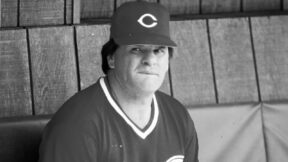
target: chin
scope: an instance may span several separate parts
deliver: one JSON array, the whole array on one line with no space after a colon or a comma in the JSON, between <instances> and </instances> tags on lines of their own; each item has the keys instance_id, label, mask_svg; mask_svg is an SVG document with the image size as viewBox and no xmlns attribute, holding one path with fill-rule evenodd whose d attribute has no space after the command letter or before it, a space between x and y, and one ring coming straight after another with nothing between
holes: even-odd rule
<instances>
[{"instance_id":1,"label":"chin","mask_svg":"<svg viewBox=\"0 0 288 162\"><path fill-rule=\"evenodd\" d=\"M145 82L141 84L138 85L138 88L142 90L140 91L145 91L153 93L159 89L161 85L159 81L157 82L158 81L154 82L156 81L152 82Z\"/></svg>"},{"instance_id":2,"label":"chin","mask_svg":"<svg viewBox=\"0 0 288 162\"><path fill-rule=\"evenodd\" d=\"M159 75L157 76L141 75L136 78L134 78L134 84L140 89L142 90L140 91L147 91L154 92L158 90L162 84L164 79L164 77L160 77Z\"/></svg>"}]
</instances>

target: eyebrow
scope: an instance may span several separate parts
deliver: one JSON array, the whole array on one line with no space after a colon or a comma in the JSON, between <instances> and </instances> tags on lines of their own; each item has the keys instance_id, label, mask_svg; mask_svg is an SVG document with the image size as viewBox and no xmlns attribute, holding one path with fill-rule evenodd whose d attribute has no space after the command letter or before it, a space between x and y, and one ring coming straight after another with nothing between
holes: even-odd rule
<instances>
[{"instance_id":1,"label":"eyebrow","mask_svg":"<svg viewBox=\"0 0 288 162\"><path fill-rule=\"evenodd\" d=\"M148 46L144 44L136 44L134 45L127 45L130 47L138 47L141 48L139 47L143 48L144 46L144 48ZM156 49L166 48L168 46L160 45L151 45Z\"/></svg>"}]
</instances>

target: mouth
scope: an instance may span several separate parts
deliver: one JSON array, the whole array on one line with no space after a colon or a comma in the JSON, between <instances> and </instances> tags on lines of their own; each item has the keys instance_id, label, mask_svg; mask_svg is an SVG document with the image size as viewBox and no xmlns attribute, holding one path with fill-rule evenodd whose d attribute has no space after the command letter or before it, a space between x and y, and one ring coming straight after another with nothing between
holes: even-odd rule
<instances>
[{"instance_id":1,"label":"mouth","mask_svg":"<svg viewBox=\"0 0 288 162\"><path fill-rule=\"evenodd\" d=\"M141 71L138 73L146 75L158 76L159 74L155 72L147 71Z\"/></svg>"}]
</instances>

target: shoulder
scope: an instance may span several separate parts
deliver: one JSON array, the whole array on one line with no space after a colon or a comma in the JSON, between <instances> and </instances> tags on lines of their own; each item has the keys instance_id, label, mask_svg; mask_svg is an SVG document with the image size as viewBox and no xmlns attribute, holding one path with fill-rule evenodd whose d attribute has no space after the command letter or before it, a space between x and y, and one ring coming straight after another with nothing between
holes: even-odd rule
<instances>
[{"instance_id":1,"label":"shoulder","mask_svg":"<svg viewBox=\"0 0 288 162\"><path fill-rule=\"evenodd\" d=\"M164 93L159 91L158 90L155 94L158 104L160 111L162 111L162 113L171 119L172 119L177 123L181 125L186 128L191 127L189 128L195 129L194 127L194 123L186 107L182 104L176 99L175 98Z\"/></svg>"},{"instance_id":2,"label":"shoulder","mask_svg":"<svg viewBox=\"0 0 288 162\"><path fill-rule=\"evenodd\" d=\"M87 125L87 122L91 122L91 120L97 119L97 115L105 101L103 92L102 92L98 82L89 87L77 93L67 100L58 110L53 116L51 120L47 126L53 128L51 127L59 127L60 125L62 130L66 127L74 127L74 128L78 127L80 128L84 126L82 125Z\"/></svg>"},{"instance_id":3,"label":"shoulder","mask_svg":"<svg viewBox=\"0 0 288 162\"><path fill-rule=\"evenodd\" d=\"M61 108L64 108L68 106L73 106L73 107L82 105L80 106L82 107L88 105L89 105L94 102L95 102L95 99L100 98L103 96L101 92L102 92L99 82L99 81L80 91L67 100L62 106Z\"/></svg>"},{"instance_id":4,"label":"shoulder","mask_svg":"<svg viewBox=\"0 0 288 162\"><path fill-rule=\"evenodd\" d=\"M93 107L98 103L91 100L95 97L94 91L98 89L96 84L76 94L66 101L54 115L45 128L43 132L41 143L39 149L39 153L40 159L44 161L71 161L69 162L78 161L86 161L82 159L87 159L89 152L84 150L88 148L94 150L95 146L93 141L98 141L98 136L96 132L98 132L98 128L97 124L99 120L97 118L97 113L93 113ZM64 159L70 159L68 160L62 160Z\"/></svg>"},{"instance_id":5,"label":"shoulder","mask_svg":"<svg viewBox=\"0 0 288 162\"><path fill-rule=\"evenodd\" d=\"M156 91L155 95L157 99L161 101L162 102L174 104L178 104L182 105L178 100L171 96L167 94L160 91Z\"/></svg>"},{"instance_id":6,"label":"shoulder","mask_svg":"<svg viewBox=\"0 0 288 162\"><path fill-rule=\"evenodd\" d=\"M169 109L169 111L172 111L176 113L186 114L188 113L186 109L183 104L178 101L178 100L171 96L159 91L158 90L155 94L157 101L160 107L165 107L165 109Z\"/></svg>"},{"instance_id":7,"label":"shoulder","mask_svg":"<svg viewBox=\"0 0 288 162\"><path fill-rule=\"evenodd\" d=\"M67 100L59 109L60 110L56 113L61 113L61 111L65 111L63 112L71 114L75 111L81 111L76 113L78 113L87 111L91 111L92 106L101 105L102 102L104 102L105 95L104 94L99 83L99 79L97 82L90 86L80 91Z\"/></svg>"},{"instance_id":8,"label":"shoulder","mask_svg":"<svg viewBox=\"0 0 288 162\"><path fill-rule=\"evenodd\" d=\"M168 125L174 126L176 126L172 129L175 130L184 136L181 138L183 139L188 143L192 140L196 140L197 142L197 135L196 130L193 119L191 117L189 113L187 108L183 105L176 99L168 95L161 92L156 92L155 94L158 104L160 110L162 115L161 116L170 124Z\"/></svg>"}]
</instances>

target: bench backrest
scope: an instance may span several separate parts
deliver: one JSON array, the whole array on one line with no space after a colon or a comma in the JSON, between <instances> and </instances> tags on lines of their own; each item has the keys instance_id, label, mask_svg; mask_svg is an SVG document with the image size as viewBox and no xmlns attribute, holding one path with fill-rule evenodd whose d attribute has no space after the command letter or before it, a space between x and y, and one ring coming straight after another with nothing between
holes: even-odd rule
<instances>
[{"instance_id":1,"label":"bench backrest","mask_svg":"<svg viewBox=\"0 0 288 162\"><path fill-rule=\"evenodd\" d=\"M263 103L235 104L225 104L198 106L188 107L188 110L195 124L197 130L199 141L199 157L200 161L211 162L233 161L234 162L254 162L258 161L265 162L270 162L287 161L288 157L288 150L287 152L288 142L287 138L288 134L287 122L288 120L288 102ZM38 156L38 150L41 139L41 135L44 127L52 116L32 116L30 117L24 117L0 119L0 162L37 162Z\"/></svg>"},{"instance_id":2,"label":"bench backrest","mask_svg":"<svg viewBox=\"0 0 288 162\"><path fill-rule=\"evenodd\" d=\"M6 118L0 119L0 162L37 162L38 158L38 148L41 140L41 136L43 129L51 117L52 116L31 116L27 117L20 117Z\"/></svg>"}]
</instances>

